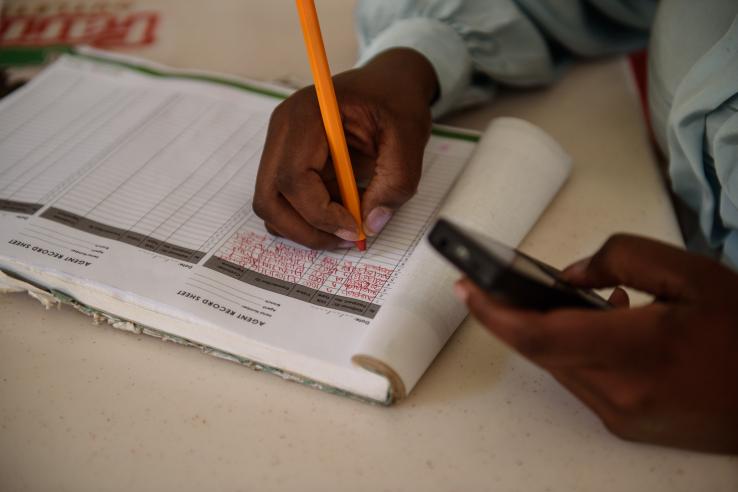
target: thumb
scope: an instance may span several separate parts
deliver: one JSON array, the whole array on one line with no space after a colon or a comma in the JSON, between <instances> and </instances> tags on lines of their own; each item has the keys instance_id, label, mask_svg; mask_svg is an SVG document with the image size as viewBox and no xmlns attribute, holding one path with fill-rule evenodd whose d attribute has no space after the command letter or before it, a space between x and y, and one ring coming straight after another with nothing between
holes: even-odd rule
<instances>
[{"instance_id":1,"label":"thumb","mask_svg":"<svg viewBox=\"0 0 738 492\"><path fill-rule=\"evenodd\" d=\"M400 127L393 125L383 131L380 140L377 159L374 174L365 191L362 198L362 209L364 217L364 228L367 235L374 236L382 230L397 209L411 198L416 192L421 175L424 149L428 136L420 134L417 129L409 129L405 131Z\"/></svg>"},{"instance_id":2,"label":"thumb","mask_svg":"<svg viewBox=\"0 0 738 492\"><path fill-rule=\"evenodd\" d=\"M691 298L693 289L689 279L693 277L691 271L698 268L690 254L664 243L640 237L622 234L618 234L610 237L594 256L579 261L566 268L562 274L565 281L577 286L596 288L612 287L622 285L649 293L661 300L673 300Z\"/></svg>"}]
</instances>

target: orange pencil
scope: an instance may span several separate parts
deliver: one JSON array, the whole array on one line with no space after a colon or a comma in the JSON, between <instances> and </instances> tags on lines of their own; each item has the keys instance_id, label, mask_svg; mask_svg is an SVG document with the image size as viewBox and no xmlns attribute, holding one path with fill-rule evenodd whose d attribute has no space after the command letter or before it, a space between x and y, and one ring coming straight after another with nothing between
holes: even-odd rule
<instances>
[{"instance_id":1,"label":"orange pencil","mask_svg":"<svg viewBox=\"0 0 738 492\"><path fill-rule=\"evenodd\" d=\"M366 237L363 231L358 190L352 167L326 54L316 10L313 0L296 0L297 8L302 28L323 121L343 204L355 220L359 234L359 239L356 243L359 250L364 251L366 247Z\"/></svg>"}]
</instances>

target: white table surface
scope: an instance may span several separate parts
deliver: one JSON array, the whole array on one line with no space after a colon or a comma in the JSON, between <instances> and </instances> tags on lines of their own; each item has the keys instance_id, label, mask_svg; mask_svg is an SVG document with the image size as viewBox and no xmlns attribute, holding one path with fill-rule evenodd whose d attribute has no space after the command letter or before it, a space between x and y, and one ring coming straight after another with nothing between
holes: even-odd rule
<instances>
[{"instance_id":1,"label":"white table surface","mask_svg":"<svg viewBox=\"0 0 738 492\"><path fill-rule=\"evenodd\" d=\"M90 319L68 308L47 311L25 294L0 295L0 490L309 490L738 491L738 458L696 453L625 442L610 435L595 416L543 372L515 355L470 319L461 326L408 399L389 409L326 394L199 353L193 349L92 324ZM633 231L679 243L675 221L646 136L640 112L621 59L576 66L553 89L505 95L490 106L450 117L449 122L480 129L496 114L524 117L551 133L575 157L573 176L522 246L524 250L559 266L591 252L613 231ZM305 80L309 74L291 2L224 1L208 2L163 1L133 2L163 12L159 43L136 54L177 66L202 68L266 79L290 76ZM317 2L334 71L349 67L355 55L350 2L325 0Z\"/></svg>"}]
</instances>

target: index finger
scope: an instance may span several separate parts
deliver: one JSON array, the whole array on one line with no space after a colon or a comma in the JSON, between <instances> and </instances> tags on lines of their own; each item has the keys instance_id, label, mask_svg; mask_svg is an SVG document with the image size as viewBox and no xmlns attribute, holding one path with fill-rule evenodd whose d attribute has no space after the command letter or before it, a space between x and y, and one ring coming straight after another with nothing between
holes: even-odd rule
<instances>
[{"instance_id":1,"label":"index finger","mask_svg":"<svg viewBox=\"0 0 738 492\"><path fill-rule=\"evenodd\" d=\"M345 240L355 241L359 239L357 224L346 208L333 200L319 174L314 170L294 169L290 172L281 173L277 179L277 191L281 193L299 215L309 224L313 227L324 232L335 234Z\"/></svg>"},{"instance_id":2,"label":"index finger","mask_svg":"<svg viewBox=\"0 0 738 492\"><path fill-rule=\"evenodd\" d=\"M263 219L268 227L283 236L304 245L314 248L331 248L339 245L339 239L309 223L279 190L281 182L282 189L286 183L299 183L299 175L306 173L313 173L324 166L328 158L327 144L319 124L310 124L319 121L312 104L304 101L306 94L296 94L276 108L270 120L269 127L256 179L253 206L254 212ZM318 178L308 187L316 188L319 195L329 195L322 181ZM297 204L301 208L314 206L309 202Z\"/></svg>"},{"instance_id":3,"label":"index finger","mask_svg":"<svg viewBox=\"0 0 738 492\"><path fill-rule=\"evenodd\" d=\"M326 233L314 228L304 221L300 216L281 195L275 195L273 199L268 214L259 214L264 220L268 231L279 235L313 249L334 249L338 247L350 247L352 243L348 243L331 234ZM253 202L256 211L257 202Z\"/></svg>"},{"instance_id":4,"label":"index finger","mask_svg":"<svg viewBox=\"0 0 738 492\"><path fill-rule=\"evenodd\" d=\"M643 352L658 335L667 306L656 304L634 309L618 308L603 311L580 309L561 309L543 313L518 309L500 302L479 289L470 280L466 279L458 284L467 292L466 302L472 313L492 332L513 348L543 367L554 368L603 365L626 359L637 362L650 355Z\"/></svg>"}]
</instances>

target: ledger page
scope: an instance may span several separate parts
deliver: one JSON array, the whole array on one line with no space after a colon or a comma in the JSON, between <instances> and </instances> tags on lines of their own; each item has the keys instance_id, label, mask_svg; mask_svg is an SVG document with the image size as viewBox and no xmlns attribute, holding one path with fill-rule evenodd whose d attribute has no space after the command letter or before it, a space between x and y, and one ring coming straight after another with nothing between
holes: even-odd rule
<instances>
[{"instance_id":1,"label":"ledger page","mask_svg":"<svg viewBox=\"0 0 738 492\"><path fill-rule=\"evenodd\" d=\"M5 269L21 263L155 312L227 331L284 354L296 353L354 371L363 371L350 364L354 348L393 294L394 284L475 146L475 140L452 134L433 135L425 153L423 177L416 196L403 207L380 235L369 240L367 250L316 251L270 235L251 209L254 185L270 112L281 100L259 92L219 86L216 92L209 83L162 76L128 67L75 56L62 58L17 93L0 102L0 260ZM227 352L234 350L230 343L204 330L197 341ZM289 364L290 357L284 356L278 364Z\"/></svg>"}]
</instances>

